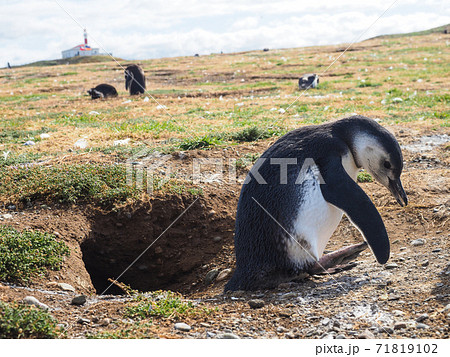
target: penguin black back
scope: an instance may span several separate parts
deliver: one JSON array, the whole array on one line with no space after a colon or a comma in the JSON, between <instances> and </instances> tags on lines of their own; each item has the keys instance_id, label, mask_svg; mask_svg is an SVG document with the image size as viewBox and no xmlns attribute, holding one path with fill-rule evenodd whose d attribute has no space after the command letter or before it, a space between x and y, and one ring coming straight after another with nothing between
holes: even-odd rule
<instances>
[{"instance_id":1,"label":"penguin black back","mask_svg":"<svg viewBox=\"0 0 450 357\"><path fill-rule=\"evenodd\" d=\"M90 97L93 99L104 98L113 97L117 97L118 95L117 91L114 86L107 84L101 84L87 91L87 93L92 96Z\"/></svg>"},{"instance_id":2,"label":"penguin black back","mask_svg":"<svg viewBox=\"0 0 450 357\"><path fill-rule=\"evenodd\" d=\"M128 66L125 71L125 87L127 91L129 88L130 95L134 95L144 93L146 88L145 77L144 72L139 65L134 64Z\"/></svg>"}]
</instances>

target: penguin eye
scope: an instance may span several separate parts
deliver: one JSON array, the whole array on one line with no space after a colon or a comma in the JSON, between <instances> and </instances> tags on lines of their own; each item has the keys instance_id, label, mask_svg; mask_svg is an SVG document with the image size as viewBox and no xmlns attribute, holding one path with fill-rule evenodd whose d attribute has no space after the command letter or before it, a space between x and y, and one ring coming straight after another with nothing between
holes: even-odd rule
<instances>
[{"instance_id":1,"label":"penguin eye","mask_svg":"<svg viewBox=\"0 0 450 357\"><path fill-rule=\"evenodd\" d=\"M391 167L391 163L388 161L386 161L384 162L384 166L386 169L390 169Z\"/></svg>"}]
</instances>

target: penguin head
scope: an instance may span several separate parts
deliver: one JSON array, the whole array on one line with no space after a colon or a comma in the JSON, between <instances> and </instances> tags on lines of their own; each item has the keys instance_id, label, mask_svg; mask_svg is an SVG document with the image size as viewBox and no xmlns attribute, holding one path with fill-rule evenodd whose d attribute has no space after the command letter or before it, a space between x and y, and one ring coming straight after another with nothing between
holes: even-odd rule
<instances>
[{"instance_id":1,"label":"penguin head","mask_svg":"<svg viewBox=\"0 0 450 357\"><path fill-rule=\"evenodd\" d=\"M400 178L403 167L403 159L400 147L397 141L393 135L374 121L376 127L370 129L377 129L359 133L354 136L354 156L359 167L362 167L372 175L375 179L386 187L396 199L401 206L406 206L408 202L407 196L402 186Z\"/></svg>"}]
</instances>

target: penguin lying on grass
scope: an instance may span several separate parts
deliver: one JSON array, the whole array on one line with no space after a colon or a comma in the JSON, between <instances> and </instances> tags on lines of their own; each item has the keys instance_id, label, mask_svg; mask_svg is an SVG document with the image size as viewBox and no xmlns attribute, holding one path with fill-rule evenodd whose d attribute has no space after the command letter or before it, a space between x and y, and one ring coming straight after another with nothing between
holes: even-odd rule
<instances>
[{"instance_id":1,"label":"penguin lying on grass","mask_svg":"<svg viewBox=\"0 0 450 357\"><path fill-rule=\"evenodd\" d=\"M117 97L118 95L117 91L114 86L107 84L101 84L97 86L88 90L87 93L92 96L90 97L93 99L113 97Z\"/></svg>"},{"instance_id":2,"label":"penguin lying on grass","mask_svg":"<svg viewBox=\"0 0 450 357\"><path fill-rule=\"evenodd\" d=\"M358 170L362 167L391 192L401 206L407 205L407 197L400 180L403 164L402 154L399 145L394 136L375 121L362 116L355 116L322 125L302 127L286 134L265 151L250 171L243 185L238 204L235 231L236 270L224 290L252 290L276 287L279 283L292 280L297 277L324 272L356 258L368 245L380 264L386 263L390 254L389 240L381 216L369 198L356 182ZM365 242L323 255L326 244L341 220L343 212L363 235Z\"/></svg>"}]
</instances>

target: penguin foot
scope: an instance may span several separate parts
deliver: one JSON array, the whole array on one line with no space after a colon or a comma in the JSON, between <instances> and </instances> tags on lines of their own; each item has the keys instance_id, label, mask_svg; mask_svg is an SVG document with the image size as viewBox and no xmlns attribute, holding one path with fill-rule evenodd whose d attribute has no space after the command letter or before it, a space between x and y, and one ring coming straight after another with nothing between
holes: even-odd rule
<instances>
[{"instance_id":1,"label":"penguin foot","mask_svg":"<svg viewBox=\"0 0 450 357\"><path fill-rule=\"evenodd\" d=\"M337 273L341 271L348 270L356 266L356 263L351 261L357 258L360 253L368 247L367 242L362 243L343 248L331 253L324 255L319 261L314 263L307 271L310 275L325 274L330 274Z\"/></svg>"}]
</instances>

